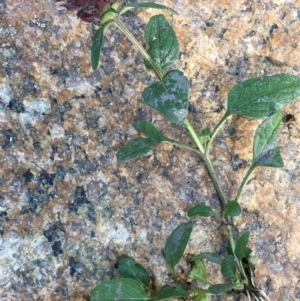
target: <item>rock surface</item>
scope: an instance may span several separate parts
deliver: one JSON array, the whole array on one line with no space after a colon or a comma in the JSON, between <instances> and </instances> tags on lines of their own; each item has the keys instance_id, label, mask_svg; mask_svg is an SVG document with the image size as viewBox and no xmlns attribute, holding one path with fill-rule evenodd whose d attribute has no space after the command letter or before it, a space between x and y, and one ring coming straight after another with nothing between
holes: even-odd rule
<instances>
[{"instance_id":1,"label":"rock surface","mask_svg":"<svg viewBox=\"0 0 300 301\"><path fill-rule=\"evenodd\" d=\"M154 81L154 76L144 68L142 58L119 31L113 29L107 34L99 71L92 72L90 65L90 39L93 27L78 20L74 13L67 12L53 0L1 0L0 5L0 144L0 291L1 301L54 300L79 300L87 297L91 289L98 283L116 276L113 264L119 255L126 253L151 270L158 287L171 280L171 276L161 254L166 238L179 223L186 220L186 210L195 204L203 203L219 211L218 199L201 160L195 155L168 145L160 145L146 157L126 163L116 163L116 152L126 141L138 136L132 125L134 121L144 119L152 122L168 136L190 143L190 139L184 127L171 124L143 103L141 97L144 87ZM165 14L177 33L181 48L180 60L175 64L186 73L191 82L189 119L198 130L207 127L213 128L225 112L227 93L232 86L251 77L281 73L290 73L300 76L300 0L228 1L163 0L158 3L173 7L180 15ZM256 280L272 300L300 300L300 214L300 100L284 109L278 140L285 165L283 169L258 168L253 174L242 196L241 204L245 212L236 222L242 231L251 230L251 245L258 260ZM252 158L252 138L259 122L233 116L219 134L213 146L212 158L220 180L228 196L233 199ZM216 251L224 254L224 238L216 221L209 218L197 221L187 253L195 254L201 251ZM157 12L153 10L146 11L127 12L122 20L140 40L147 20ZM209 278L221 281L220 272L209 268ZM186 262L182 260L183 273L187 273Z\"/></svg>"}]
</instances>

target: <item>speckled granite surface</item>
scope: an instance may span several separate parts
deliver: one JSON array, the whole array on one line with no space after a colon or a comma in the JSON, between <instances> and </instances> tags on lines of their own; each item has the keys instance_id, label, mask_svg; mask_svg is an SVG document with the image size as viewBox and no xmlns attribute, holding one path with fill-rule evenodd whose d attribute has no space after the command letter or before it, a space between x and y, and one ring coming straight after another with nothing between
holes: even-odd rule
<instances>
[{"instance_id":1,"label":"speckled granite surface","mask_svg":"<svg viewBox=\"0 0 300 301\"><path fill-rule=\"evenodd\" d=\"M5 301L30 300L75 300L80 297L87 297L90 290L100 281L107 280L114 275L113 265L116 257L123 253L133 256L153 272L158 286L169 280L170 274L163 262L161 251L167 235L185 218L186 210L195 203L202 202L218 209L218 202L210 181L200 160L192 154L166 145L159 146L147 157L127 163L116 164L116 152L124 142L137 134L132 126L133 121L144 119L151 121L165 133L175 138L189 141L186 131L179 126L172 126L141 102L141 91L155 78L143 68L141 57L119 32L110 33L105 44L100 70L92 73L89 60L89 49L92 26L81 22L71 13L67 13L50 0L0 0L0 9L0 258L0 299ZM233 1L225 0L201 1L183 0L161 0L161 4L169 5L180 12L180 16L166 15L175 28L181 45L181 61L177 63L191 80L191 111L189 118L197 128L213 127L225 111L226 94L233 85L250 77L286 72L300 76L300 0L280 0ZM282 170L262 168L255 171L242 197L242 206L247 209L242 220L237 221L241 229L251 229L251 244L259 260L256 279L272 300L300 300L300 129L300 100L284 109L285 121L280 128L279 141L285 166ZM213 151L215 165L228 196L233 197L252 156L250 143L258 122L236 117L231 119L217 138ZM219 247L222 239L217 222L207 219L198 222L187 251L192 254L201 251L225 251ZM141 39L145 22L155 11L128 13L124 21ZM211 270L211 280L220 277L215 270Z\"/></svg>"}]
</instances>

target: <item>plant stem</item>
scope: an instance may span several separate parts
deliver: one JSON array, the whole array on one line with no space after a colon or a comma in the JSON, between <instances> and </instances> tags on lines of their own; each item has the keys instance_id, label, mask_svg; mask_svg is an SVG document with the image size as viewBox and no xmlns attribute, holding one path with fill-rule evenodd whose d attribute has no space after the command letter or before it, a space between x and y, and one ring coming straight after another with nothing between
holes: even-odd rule
<instances>
[{"instance_id":1,"label":"plant stem","mask_svg":"<svg viewBox=\"0 0 300 301\"><path fill-rule=\"evenodd\" d=\"M199 150L195 148L190 146L187 144L177 141L171 139L163 141L165 143L171 144L176 146L182 148L195 152L202 157L203 155Z\"/></svg>"},{"instance_id":2,"label":"plant stem","mask_svg":"<svg viewBox=\"0 0 300 301\"><path fill-rule=\"evenodd\" d=\"M162 80L163 76L162 72L160 71L150 56L144 48L132 34L121 21L120 19L116 19L114 23L123 33L131 42L143 56L145 60L147 60L152 67L156 75L159 79L160 80Z\"/></svg>"},{"instance_id":3,"label":"plant stem","mask_svg":"<svg viewBox=\"0 0 300 301\"><path fill-rule=\"evenodd\" d=\"M241 184L237 193L237 195L235 199L236 202L240 201L239 200L244 187L246 184L253 171L255 167L256 166L251 165L248 170Z\"/></svg>"},{"instance_id":4,"label":"plant stem","mask_svg":"<svg viewBox=\"0 0 300 301\"><path fill-rule=\"evenodd\" d=\"M187 119L184 122L184 123L187 129L188 130L197 146L206 165L206 167L217 191L221 200L221 204L223 208L224 207L227 201L227 197L225 195L216 175L212 164L210 158L206 155L205 150L197 134L192 126Z\"/></svg>"},{"instance_id":5,"label":"plant stem","mask_svg":"<svg viewBox=\"0 0 300 301\"><path fill-rule=\"evenodd\" d=\"M208 158L209 154L211 145L215 137L220 129L221 129L228 118L229 117L226 113L219 122L215 128L207 145L206 150L206 155Z\"/></svg>"},{"instance_id":6,"label":"plant stem","mask_svg":"<svg viewBox=\"0 0 300 301\"><path fill-rule=\"evenodd\" d=\"M203 155L205 154L205 150L198 136L198 135L188 120L189 119L185 119L184 124L190 133L192 137L198 148Z\"/></svg>"}]
</instances>

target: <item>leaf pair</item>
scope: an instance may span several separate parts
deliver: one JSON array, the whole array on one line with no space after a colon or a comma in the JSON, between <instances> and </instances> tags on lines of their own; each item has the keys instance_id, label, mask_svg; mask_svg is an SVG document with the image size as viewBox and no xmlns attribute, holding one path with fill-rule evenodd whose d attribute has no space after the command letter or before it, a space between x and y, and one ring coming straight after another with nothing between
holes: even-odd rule
<instances>
[{"instance_id":1,"label":"leaf pair","mask_svg":"<svg viewBox=\"0 0 300 301\"><path fill-rule=\"evenodd\" d=\"M259 127L255 135L253 149L253 160L251 168L258 166L282 167L283 163L280 154L276 141L276 136L281 119L279 111L289 104L298 97L300 96L300 78L290 74L279 74L277 75L260 77L247 80L242 83L235 86L231 89L228 95L227 110L223 119L228 117L233 114L240 115L251 118L257 119L267 117L267 118Z\"/></svg>"},{"instance_id":2,"label":"leaf pair","mask_svg":"<svg viewBox=\"0 0 300 301\"><path fill-rule=\"evenodd\" d=\"M151 107L159 112L169 120L174 123L182 124L188 115L188 99L189 81L180 70L172 70L167 72L160 81L154 83L145 89L142 95L145 102ZM178 59L179 53L179 44L174 30L163 15L158 15L151 18L149 21L145 31L145 38L149 46L147 51L156 67L162 74L166 67L170 66ZM153 67L149 61L145 60L145 64L147 68L152 69Z\"/></svg>"},{"instance_id":3,"label":"leaf pair","mask_svg":"<svg viewBox=\"0 0 300 301\"><path fill-rule=\"evenodd\" d=\"M196 205L194 206L188 210L188 217L193 217L198 216L202 217L217 216L217 215L209 206L203 205ZM234 217L232 216L237 216L241 214L241 209L239 205L236 201L230 201L228 202L227 202L224 208L224 215Z\"/></svg>"}]
</instances>

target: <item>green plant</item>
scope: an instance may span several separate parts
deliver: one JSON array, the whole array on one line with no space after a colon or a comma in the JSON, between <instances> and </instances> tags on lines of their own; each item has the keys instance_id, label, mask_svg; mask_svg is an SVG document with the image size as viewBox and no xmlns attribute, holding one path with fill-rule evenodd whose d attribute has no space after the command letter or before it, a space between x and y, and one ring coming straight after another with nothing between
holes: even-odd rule
<instances>
[{"instance_id":1,"label":"green plant","mask_svg":"<svg viewBox=\"0 0 300 301\"><path fill-rule=\"evenodd\" d=\"M189 209L187 215L191 221L181 223L168 238L163 253L166 262L172 271L174 278L174 282L172 286L168 284L164 286L157 292L150 286L150 273L133 259L127 256L122 256L118 261L118 271L123 278L115 279L102 283L95 287L91 293L91 301L97 301L116 300L120 301L139 300L159 300L173 298L186 298L187 300L204 301L208 296L234 292L244 294L251 300L269 300L265 293L256 286L254 279L254 272L256 261L251 255L252 251L248 246L250 232L247 231L237 236L238 231L234 224L234 218L242 213L239 202L243 189L253 171L257 166L276 167L283 167L283 163L277 143L276 137L282 117L279 111L300 96L300 78L289 74L281 74L250 79L233 87L228 93L227 110L212 132L208 128L198 132L188 120L189 88L189 82L183 72L175 69L165 70L177 60L179 53L179 44L175 33L165 17L161 14L153 16L148 22L145 32L145 39L149 47L146 51L121 21L120 16L131 8L149 8L164 9L176 14L171 8L152 3L138 3L121 6L117 3L107 4L100 19L100 29L94 34L91 55L92 66L95 71L98 67L105 31L113 25L119 28L139 51L144 58L145 66L156 74L158 81L145 88L142 96L147 105L156 110L173 123L183 125L188 131L194 142L194 147L179 141L174 140L165 136L152 124L146 121L139 121L134 124L135 129L145 135L133 140L119 150L117 154L118 161L126 161L145 155L159 143L169 143L196 153L201 157L213 182L221 201L222 212L215 212L208 206L199 204ZM237 192L235 199L229 200L223 190L216 175L210 157L210 149L215 137L231 115L238 115L254 119L260 119L265 118L256 131L253 145L253 157L252 162ZM193 218L209 216L216 218L226 228L228 235L227 255L223 256L213 253L202 252L192 258L192 267L188 277L195 282L188 286L178 282L175 267L182 258L193 228ZM206 271L205 260L219 265L226 282L219 284L214 284L206 278ZM93 21L99 17L99 12L88 15L88 21ZM206 288L200 287L196 282L202 282ZM100 1L102 5L109 1Z\"/></svg>"}]
</instances>

